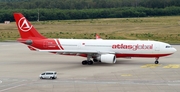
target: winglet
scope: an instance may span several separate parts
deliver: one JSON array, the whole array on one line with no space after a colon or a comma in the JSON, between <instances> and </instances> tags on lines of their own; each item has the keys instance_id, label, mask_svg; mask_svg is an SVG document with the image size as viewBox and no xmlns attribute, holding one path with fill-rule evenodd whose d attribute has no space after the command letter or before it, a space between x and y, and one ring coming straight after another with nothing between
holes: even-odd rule
<instances>
[{"instance_id":1,"label":"winglet","mask_svg":"<svg viewBox=\"0 0 180 92\"><path fill-rule=\"evenodd\" d=\"M96 40L102 40L98 34L96 34Z\"/></svg>"}]
</instances>

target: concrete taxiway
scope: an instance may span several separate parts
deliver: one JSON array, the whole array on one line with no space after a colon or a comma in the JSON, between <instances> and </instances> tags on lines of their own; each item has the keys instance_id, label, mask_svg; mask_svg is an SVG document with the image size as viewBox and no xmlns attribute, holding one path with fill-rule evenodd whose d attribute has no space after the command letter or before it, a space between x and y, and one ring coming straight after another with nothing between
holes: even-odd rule
<instances>
[{"instance_id":1,"label":"concrete taxiway","mask_svg":"<svg viewBox=\"0 0 180 92\"><path fill-rule=\"evenodd\" d=\"M0 92L179 92L180 88L180 45L173 45L178 51L174 54L170 56L160 58L160 63L157 65L154 64L155 58L139 58L125 59L121 58L117 59L117 64L109 64L95 63L92 65L82 65L81 61L87 58L71 56L54 55L50 53L30 51L26 46L20 43L12 42L1 42L0 45ZM50 70L57 71L59 77L55 80L49 80L47 79L43 80L39 79L39 74L45 71L49 71Z\"/></svg>"}]
</instances>

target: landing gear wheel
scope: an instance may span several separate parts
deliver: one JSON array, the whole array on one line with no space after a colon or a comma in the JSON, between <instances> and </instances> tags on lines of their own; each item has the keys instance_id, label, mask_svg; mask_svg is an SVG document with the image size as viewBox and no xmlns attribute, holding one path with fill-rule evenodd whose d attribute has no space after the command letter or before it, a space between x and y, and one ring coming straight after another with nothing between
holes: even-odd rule
<instances>
[{"instance_id":1,"label":"landing gear wheel","mask_svg":"<svg viewBox=\"0 0 180 92\"><path fill-rule=\"evenodd\" d=\"M93 60L92 62L91 60L87 62L88 65L92 65L93 64Z\"/></svg>"},{"instance_id":2,"label":"landing gear wheel","mask_svg":"<svg viewBox=\"0 0 180 92\"><path fill-rule=\"evenodd\" d=\"M155 61L155 64L158 64L159 62L160 61Z\"/></svg>"},{"instance_id":3,"label":"landing gear wheel","mask_svg":"<svg viewBox=\"0 0 180 92\"><path fill-rule=\"evenodd\" d=\"M156 57L155 60L155 64L158 64L160 62L158 61L159 57Z\"/></svg>"},{"instance_id":4,"label":"landing gear wheel","mask_svg":"<svg viewBox=\"0 0 180 92\"><path fill-rule=\"evenodd\" d=\"M83 60L85 61L82 61L82 65L86 65L88 63L87 60Z\"/></svg>"},{"instance_id":5,"label":"landing gear wheel","mask_svg":"<svg viewBox=\"0 0 180 92\"><path fill-rule=\"evenodd\" d=\"M98 62L98 60L94 58L93 59L94 62Z\"/></svg>"}]
</instances>

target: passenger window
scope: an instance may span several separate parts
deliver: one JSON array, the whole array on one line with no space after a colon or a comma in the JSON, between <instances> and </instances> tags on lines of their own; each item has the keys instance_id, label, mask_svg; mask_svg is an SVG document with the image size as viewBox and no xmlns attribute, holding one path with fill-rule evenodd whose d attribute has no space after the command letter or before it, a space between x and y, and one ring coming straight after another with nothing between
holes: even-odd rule
<instances>
[{"instance_id":1,"label":"passenger window","mask_svg":"<svg viewBox=\"0 0 180 92\"><path fill-rule=\"evenodd\" d=\"M43 75L45 75L45 73L40 74Z\"/></svg>"}]
</instances>

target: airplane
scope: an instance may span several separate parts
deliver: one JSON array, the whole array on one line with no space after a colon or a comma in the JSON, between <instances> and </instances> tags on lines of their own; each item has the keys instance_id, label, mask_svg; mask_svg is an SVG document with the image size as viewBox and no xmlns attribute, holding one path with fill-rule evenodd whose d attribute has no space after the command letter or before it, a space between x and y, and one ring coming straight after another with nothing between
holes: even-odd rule
<instances>
[{"instance_id":1,"label":"airplane","mask_svg":"<svg viewBox=\"0 0 180 92\"><path fill-rule=\"evenodd\" d=\"M60 55L79 56L87 58L87 59L82 61L82 65L91 65L95 62L107 63L112 64L116 63L116 58L133 57L151 58L155 58L155 62L153 63L158 64L159 62L159 58L162 57L170 55L176 52L177 50L173 47L170 44L158 41L142 40L111 40L103 39L105 40L87 39L63 39L51 38L47 38L40 34L28 20L20 13L14 13L14 16L18 30L20 34L20 38L16 40L26 45L29 49L33 51L46 52L52 53Z\"/></svg>"},{"instance_id":2,"label":"airplane","mask_svg":"<svg viewBox=\"0 0 180 92\"><path fill-rule=\"evenodd\" d=\"M102 40L102 39L97 33L96 36L96 40Z\"/></svg>"}]
</instances>

